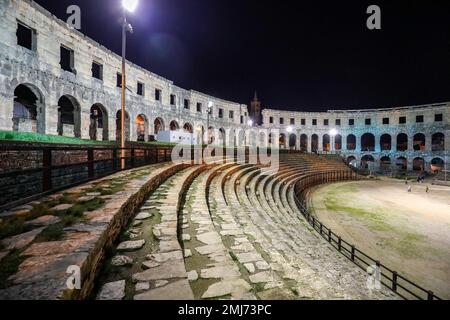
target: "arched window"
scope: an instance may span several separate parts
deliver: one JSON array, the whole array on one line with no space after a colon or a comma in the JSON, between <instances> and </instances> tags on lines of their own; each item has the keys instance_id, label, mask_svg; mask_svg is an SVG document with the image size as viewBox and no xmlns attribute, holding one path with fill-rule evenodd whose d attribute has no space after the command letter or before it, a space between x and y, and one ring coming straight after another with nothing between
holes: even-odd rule
<instances>
[{"instance_id":1,"label":"arched window","mask_svg":"<svg viewBox=\"0 0 450 320\"><path fill-rule=\"evenodd\" d=\"M375 151L375 137L374 135L370 133L365 133L367 134L362 135L361 140L361 151L365 152L366 151Z\"/></svg>"}]
</instances>

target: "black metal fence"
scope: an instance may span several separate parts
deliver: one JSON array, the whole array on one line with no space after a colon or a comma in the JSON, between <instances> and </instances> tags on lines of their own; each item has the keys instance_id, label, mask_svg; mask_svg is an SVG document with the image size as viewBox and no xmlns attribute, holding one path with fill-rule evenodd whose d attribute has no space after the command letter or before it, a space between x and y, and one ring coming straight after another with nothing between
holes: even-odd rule
<instances>
[{"instance_id":1,"label":"black metal fence","mask_svg":"<svg viewBox=\"0 0 450 320\"><path fill-rule=\"evenodd\" d=\"M4 144L0 146L0 185L3 195L0 201L0 211L32 200L39 197L97 179L117 172L122 170L122 160L125 160L125 170L162 162L171 161L172 147L154 146L121 148L104 146L84 147L32 146L11 145ZM122 150L126 152L122 158Z\"/></svg>"},{"instance_id":2,"label":"black metal fence","mask_svg":"<svg viewBox=\"0 0 450 320\"><path fill-rule=\"evenodd\" d=\"M303 216L316 231L328 242L342 254L361 268L366 271L370 268L373 273L379 272L380 282L404 299L433 300L442 300L431 291L426 289L403 276L365 253L359 249L353 244L351 244L335 233L321 222L312 214L308 208L308 192L311 187L322 184L331 182L360 179L355 172L348 173L348 171L332 171L328 172L316 173L306 176L296 183L295 190L295 200L298 207Z\"/></svg>"}]
</instances>

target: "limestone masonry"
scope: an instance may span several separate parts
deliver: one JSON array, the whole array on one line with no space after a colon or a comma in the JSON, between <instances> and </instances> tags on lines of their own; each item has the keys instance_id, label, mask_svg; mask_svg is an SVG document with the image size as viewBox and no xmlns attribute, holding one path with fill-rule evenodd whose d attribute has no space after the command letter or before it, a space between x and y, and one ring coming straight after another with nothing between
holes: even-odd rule
<instances>
[{"instance_id":1,"label":"limestone masonry","mask_svg":"<svg viewBox=\"0 0 450 320\"><path fill-rule=\"evenodd\" d=\"M2 0L0 6L0 130L32 132L69 136L99 140L116 140L120 138L120 108L121 58L106 48L73 29L34 2L26 0ZM363 167L375 166L380 169L398 168L417 171L442 169L450 159L450 102L435 104L385 109L336 111L321 113L293 112L266 109L262 111L262 125L255 128L253 133L238 139L238 144L265 145L275 143L284 148L291 148L308 152L340 152L349 162L354 160ZM146 141L155 139L158 132L164 130L184 130L199 136L198 141L228 143L233 139L226 138L229 133L241 129L249 129L250 114L246 105L230 102L195 91L189 91L176 86L171 82L128 61L127 66L127 98L126 131L127 139L133 141ZM277 137L267 134L267 129L278 129ZM253 118L255 124L259 124L260 118L255 114ZM260 110L260 104L254 100L255 110ZM216 141L213 131L220 135Z\"/></svg>"}]
</instances>

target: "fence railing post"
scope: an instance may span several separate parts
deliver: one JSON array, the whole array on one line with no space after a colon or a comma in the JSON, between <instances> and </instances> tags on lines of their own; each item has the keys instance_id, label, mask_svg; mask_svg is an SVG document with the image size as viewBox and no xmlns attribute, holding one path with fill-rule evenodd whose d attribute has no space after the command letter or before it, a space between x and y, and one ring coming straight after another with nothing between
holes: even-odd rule
<instances>
[{"instance_id":1,"label":"fence railing post","mask_svg":"<svg viewBox=\"0 0 450 320\"><path fill-rule=\"evenodd\" d=\"M342 240L340 236L338 238L338 250L341 251L342 244Z\"/></svg>"},{"instance_id":2,"label":"fence railing post","mask_svg":"<svg viewBox=\"0 0 450 320\"><path fill-rule=\"evenodd\" d=\"M135 150L133 147L131 150L130 160L130 164L131 168L134 168L135 166Z\"/></svg>"},{"instance_id":3,"label":"fence railing post","mask_svg":"<svg viewBox=\"0 0 450 320\"><path fill-rule=\"evenodd\" d=\"M117 149L115 148L113 149L112 164L112 168L114 172L117 171Z\"/></svg>"},{"instance_id":4,"label":"fence railing post","mask_svg":"<svg viewBox=\"0 0 450 320\"><path fill-rule=\"evenodd\" d=\"M43 189L44 192L52 189L52 168L51 170L52 163L52 151L50 148L47 148L43 149L43 173L42 177Z\"/></svg>"},{"instance_id":5,"label":"fence railing post","mask_svg":"<svg viewBox=\"0 0 450 320\"><path fill-rule=\"evenodd\" d=\"M355 247L356 246L352 245L351 252L351 260L354 261L355 259Z\"/></svg>"},{"instance_id":6,"label":"fence railing post","mask_svg":"<svg viewBox=\"0 0 450 320\"><path fill-rule=\"evenodd\" d=\"M328 240L331 244L332 240L332 232L330 228L328 231Z\"/></svg>"},{"instance_id":7,"label":"fence railing post","mask_svg":"<svg viewBox=\"0 0 450 320\"><path fill-rule=\"evenodd\" d=\"M427 300L433 300L434 299L434 295L433 291L428 291Z\"/></svg>"},{"instance_id":8,"label":"fence railing post","mask_svg":"<svg viewBox=\"0 0 450 320\"><path fill-rule=\"evenodd\" d=\"M393 272L392 283L392 289L395 293L397 291L397 287L398 275L396 271Z\"/></svg>"}]
</instances>

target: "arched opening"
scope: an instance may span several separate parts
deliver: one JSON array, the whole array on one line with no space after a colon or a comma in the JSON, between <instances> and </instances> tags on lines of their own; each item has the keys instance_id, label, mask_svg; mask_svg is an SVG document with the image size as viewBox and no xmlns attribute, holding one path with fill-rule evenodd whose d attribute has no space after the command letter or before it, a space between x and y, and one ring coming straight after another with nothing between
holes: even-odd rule
<instances>
[{"instance_id":1,"label":"arched opening","mask_svg":"<svg viewBox=\"0 0 450 320\"><path fill-rule=\"evenodd\" d=\"M286 148L286 135L282 133L281 135L280 133L279 140L279 144L280 148Z\"/></svg>"},{"instance_id":2,"label":"arched opening","mask_svg":"<svg viewBox=\"0 0 450 320\"><path fill-rule=\"evenodd\" d=\"M392 148L392 140L391 135L387 134L383 134L380 138L380 147L381 151L390 151Z\"/></svg>"},{"instance_id":3,"label":"arched opening","mask_svg":"<svg viewBox=\"0 0 450 320\"><path fill-rule=\"evenodd\" d=\"M396 161L396 165L398 169L403 171L407 170L407 159L404 157L398 157Z\"/></svg>"},{"instance_id":4,"label":"arched opening","mask_svg":"<svg viewBox=\"0 0 450 320\"><path fill-rule=\"evenodd\" d=\"M414 151L425 151L425 147L426 141L425 135L421 133L417 133L419 134L415 134L413 138L413 147Z\"/></svg>"},{"instance_id":5,"label":"arched opening","mask_svg":"<svg viewBox=\"0 0 450 320\"><path fill-rule=\"evenodd\" d=\"M331 149L330 136L327 134L326 133L323 137L323 151L327 152L330 151L331 151Z\"/></svg>"},{"instance_id":6,"label":"arched opening","mask_svg":"<svg viewBox=\"0 0 450 320\"><path fill-rule=\"evenodd\" d=\"M183 127L183 130L188 133L191 133L192 135L193 131L193 126L189 123L185 123Z\"/></svg>"},{"instance_id":7,"label":"arched opening","mask_svg":"<svg viewBox=\"0 0 450 320\"><path fill-rule=\"evenodd\" d=\"M342 136L338 134L334 138L334 145L335 149L334 150L338 151L342 149Z\"/></svg>"},{"instance_id":8,"label":"arched opening","mask_svg":"<svg viewBox=\"0 0 450 320\"><path fill-rule=\"evenodd\" d=\"M75 98L68 95L64 95L59 99L58 104L58 134L61 135L80 138L81 136L81 112L79 104Z\"/></svg>"},{"instance_id":9,"label":"arched opening","mask_svg":"<svg viewBox=\"0 0 450 320\"><path fill-rule=\"evenodd\" d=\"M220 128L219 131L219 142L221 145L225 145L226 143L226 132L224 128ZM255 136L253 140L252 138L253 143L256 143L256 138Z\"/></svg>"},{"instance_id":10,"label":"arched opening","mask_svg":"<svg viewBox=\"0 0 450 320\"><path fill-rule=\"evenodd\" d=\"M313 153L317 153L318 151L319 139L318 135L314 134L313 134L311 138L311 150Z\"/></svg>"},{"instance_id":11,"label":"arched opening","mask_svg":"<svg viewBox=\"0 0 450 320\"><path fill-rule=\"evenodd\" d=\"M443 170L445 166L444 165L444 160L440 158L433 158L431 161L431 171L435 173L437 173Z\"/></svg>"},{"instance_id":12,"label":"arched opening","mask_svg":"<svg viewBox=\"0 0 450 320\"><path fill-rule=\"evenodd\" d=\"M387 156L383 156L382 158L381 156L380 163L380 169L385 170L389 170L391 166L391 159Z\"/></svg>"},{"instance_id":13,"label":"arched opening","mask_svg":"<svg viewBox=\"0 0 450 320\"><path fill-rule=\"evenodd\" d=\"M170 131L177 131L179 130L179 126L178 122L174 120L175 121L171 121L170 124Z\"/></svg>"},{"instance_id":14,"label":"arched opening","mask_svg":"<svg viewBox=\"0 0 450 320\"><path fill-rule=\"evenodd\" d=\"M103 105L97 103L92 106L90 112L90 122L89 131L90 139L93 140L104 141L108 141L109 137L108 136L109 132L108 127L108 117L106 109Z\"/></svg>"},{"instance_id":15,"label":"arched opening","mask_svg":"<svg viewBox=\"0 0 450 320\"><path fill-rule=\"evenodd\" d=\"M302 134L300 138L300 148L302 152L307 152L308 148L308 136L306 134Z\"/></svg>"},{"instance_id":16,"label":"arched opening","mask_svg":"<svg viewBox=\"0 0 450 320\"><path fill-rule=\"evenodd\" d=\"M273 136L271 132L268 137L268 142L269 146L272 146L273 140Z\"/></svg>"},{"instance_id":17,"label":"arched opening","mask_svg":"<svg viewBox=\"0 0 450 320\"><path fill-rule=\"evenodd\" d=\"M406 151L408 148L408 136L406 135L407 134L401 133L397 135L397 151Z\"/></svg>"},{"instance_id":18,"label":"arched opening","mask_svg":"<svg viewBox=\"0 0 450 320\"><path fill-rule=\"evenodd\" d=\"M432 135L432 151L445 151L445 138L443 133L436 133Z\"/></svg>"},{"instance_id":19,"label":"arched opening","mask_svg":"<svg viewBox=\"0 0 450 320\"><path fill-rule=\"evenodd\" d=\"M297 138L295 134L290 134L289 137L289 148L295 149L296 145Z\"/></svg>"},{"instance_id":20,"label":"arched opening","mask_svg":"<svg viewBox=\"0 0 450 320\"><path fill-rule=\"evenodd\" d=\"M362 135L361 140L361 151L366 152L375 151L375 137L373 134L369 133L366 133Z\"/></svg>"},{"instance_id":21,"label":"arched opening","mask_svg":"<svg viewBox=\"0 0 450 320\"><path fill-rule=\"evenodd\" d=\"M423 158L417 157L413 159L413 171L424 171L425 167L425 163Z\"/></svg>"},{"instance_id":22,"label":"arched opening","mask_svg":"<svg viewBox=\"0 0 450 320\"><path fill-rule=\"evenodd\" d=\"M352 134L351 134L347 136L347 150L356 150L356 136Z\"/></svg>"},{"instance_id":23,"label":"arched opening","mask_svg":"<svg viewBox=\"0 0 450 320\"><path fill-rule=\"evenodd\" d=\"M136 125L137 141L142 141L140 142L147 141L148 141L148 122L146 116L142 114L141 114L137 116L136 121Z\"/></svg>"},{"instance_id":24,"label":"arched opening","mask_svg":"<svg viewBox=\"0 0 450 320\"><path fill-rule=\"evenodd\" d=\"M154 131L155 137L160 131L164 131L164 123L163 119L159 118L156 118L154 121Z\"/></svg>"},{"instance_id":25,"label":"arched opening","mask_svg":"<svg viewBox=\"0 0 450 320\"><path fill-rule=\"evenodd\" d=\"M364 155L361 159L361 168L365 169L369 169L370 165L374 163L375 161L375 159L370 155Z\"/></svg>"},{"instance_id":26,"label":"arched opening","mask_svg":"<svg viewBox=\"0 0 450 320\"><path fill-rule=\"evenodd\" d=\"M209 127L208 130L208 144L213 144L215 141L215 136L214 129L213 127Z\"/></svg>"},{"instance_id":27,"label":"arched opening","mask_svg":"<svg viewBox=\"0 0 450 320\"><path fill-rule=\"evenodd\" d=\"M116 114L116 141L121 141L122 134L121 125L121 110L119 110ZM128 141L130 140L130 118L128 113L126 111L125 114L125 140Z\"/></svg>"},{"instance_id":28,"label":"arched opening","mask_svg":"<svg viewBox=\"0 0 450 320\"><path fill-rule=\"evenodd\" d=\"M245 146L246 144L246 135L245 130L241 129L237 129L238 131L236 145L239 146ZM235 134L236 136L236 133Z\"/></svg>"},{"instance_id":29,"label":"arched opening","mask_svg":"<svg viewBox=\"0 0 450 320\"><path fill-rule=\"evenodd\" d=\"M268 143L266 140L267 140L267 138L265 132L260 132L259 135L259 147L267 147Z\"/></svg>"},{"instance_id":30,"label":"arched opening","mask_svg":"<svg viewBox=\"0 0 450 320\"><path fill-rule=\"evenodd\" d=\"M347 163L350 164L355 161L356 161L356 158L353 156L349 156L347 159Z\"/></svg>"},{"instance_id":31,"label":"arched opening","mask_svg":"<svg viewBox=\"0 0 450 320\"><path fill-rule=\"evenodd\" d=\"M15 88L14 93L13 122L13 131L45 133L45 108L44 99L41 91L32 85L24 84L20 84Z\"/></svg>"}]
</instances>

